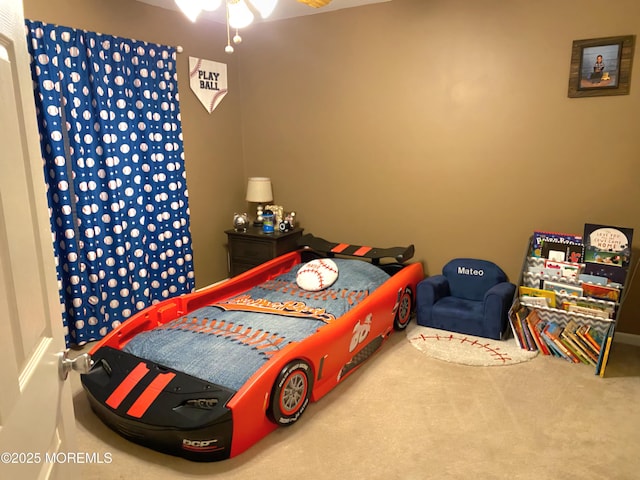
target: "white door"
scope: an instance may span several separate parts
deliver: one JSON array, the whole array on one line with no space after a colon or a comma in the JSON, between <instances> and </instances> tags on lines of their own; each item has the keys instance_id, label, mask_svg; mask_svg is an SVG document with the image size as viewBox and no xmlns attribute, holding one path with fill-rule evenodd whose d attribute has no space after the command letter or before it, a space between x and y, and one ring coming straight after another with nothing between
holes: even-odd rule
<instances>
[{"instance_id":1,"label":"white door","mask_svg":"<svg viewBox=\"0 0 640 480\"><path fill-rule=\"evenodd\" d=\"M25 35L22 0L0 0L0 479L22 479L75 478L71 452L76 452L75 445L68 443L74 436L75 427L70 383L61 381L58 374L58 352L64 349L64 339L44 181Z\"/></svg>"}]
</instances>

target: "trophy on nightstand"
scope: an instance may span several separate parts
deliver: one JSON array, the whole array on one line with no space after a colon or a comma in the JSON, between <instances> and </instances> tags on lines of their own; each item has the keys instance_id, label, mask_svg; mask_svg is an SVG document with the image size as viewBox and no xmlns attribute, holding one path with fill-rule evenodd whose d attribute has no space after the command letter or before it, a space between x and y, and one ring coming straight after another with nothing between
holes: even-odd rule
<instances>
[{"instance_id":1,"label":"trophy on nightstand","mask_svg":"<svg viewBox=\"0 0 640 480\"><path fill-rule=\"evenodd\" d=\"M233 222L234 230L237 232L245 232L247 228L248 222L249 224L248 218L246 213L242 213L242 214L235 213L233 218Z\"/></svg>"}]
</instances>

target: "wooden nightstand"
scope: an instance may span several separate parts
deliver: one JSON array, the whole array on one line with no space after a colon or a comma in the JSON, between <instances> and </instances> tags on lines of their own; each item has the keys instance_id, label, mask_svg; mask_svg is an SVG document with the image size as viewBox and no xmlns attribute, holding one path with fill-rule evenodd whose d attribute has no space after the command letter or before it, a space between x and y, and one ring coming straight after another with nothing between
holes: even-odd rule
<instances>
[{"instance_id":1,"label":"wooden nightstand","mask_svg":"<svg viewBox=\"0 0 640 480\"><path fill-rule=\"evenodd\" d=\"M287 232L282 232L276 231L272 233L263 233L262 228L258 227L250 227L244 232L237 232L232 229L224 231L228 237L229 274L233 277L258 265L283 254L298 249L297 241L302 236L303 228L295 228Z\"/></svg>"}]
</instances>

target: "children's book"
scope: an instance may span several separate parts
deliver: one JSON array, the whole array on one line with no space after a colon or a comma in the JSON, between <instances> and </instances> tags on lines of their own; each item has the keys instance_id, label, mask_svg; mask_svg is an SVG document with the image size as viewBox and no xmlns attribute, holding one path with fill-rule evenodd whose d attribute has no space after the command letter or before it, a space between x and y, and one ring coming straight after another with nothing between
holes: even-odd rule
<instances>
[{"instance_id":1,"label":"children's book","mask_svg":"<svg viewBox=\"0 0 640 480\"><path fill-rule=\"evenodd\" d=\"M605 337L602 343L601 353L596 368L596 375L603 377L608 362L608 358L614 333L614 325L611 325L605 335Z\"/></svg>"},{"instance_id":2,"label":"children's book","mask_svg":"<svg viewBox=\"0 0 640 480\"><path fill-rule=\"evenodd\" d=\"M630 262L633 233L633 228L611 226L586 223L584 229L584 262L596 263L621 267L628 267Z\"/></svg>"},{"instance_id":3,"label":"children's book","mask_svg":"<svg viewBox=\"0 0 640 480\"><path fill-rule=\"evenodd\" d=\"M545 299L546 306L553 308L557 307L556 306L556 296L554 292L547 290L532 287L520 286L519 289L519 295L522 297L540 297Z\"/></svg>"},{"instance_id":4,"label":"children's book","mask_svg":"<svg viewBox=\"0 0 640 480\"><path fill-rule=\"evenodd\" d=\"M539 350L545 355L552 355L548 347L544 338L542 337L541 332L546 324L540 317L535 309L532 309L530 313L527 315L526 320L535 342Z\"/></svg>"},{"instance_id":5,"label":"children's book","mask_svg":"<svg viewBox=\"0 0 640 480\"><path fill-rule=\"evenodd\" d=\"M607 279L607 282L611 282L619 284L624 284L626 279L628 268L614 265L610 265L603 263L585 263L583 272L587 275L594 276ZM597 283L596 281L591 283Z\"/></svg>"},{"instance_id":6,"label":"children's book","mask_svg":"<svg viewBox=\"0 0 640 480\"><path fill-rule=\"evenodd\" d=\"M589 357L594 363L593 364L595 367L598 360L598 355L588 343L579 335L579 330L583 327L572 320L570 320L565 328L565 331L579 347L585 355Z\"/></svg>"},{"instance_id":7,"label":"children's book","mask_svg":"<svg viewBox=\"0 0 640 480\"><path fill-rule=\"evenodd\" d=\"M573 285L545 280L543 284L544 290L548 290L553 291L557 294L575 296L579 297L583 295L583 290L581 287Z\"/></svg>"},{"instance_id":8,"label":"children's book","mask_svg":"<svg viewBox=\"0 0 640 480\"><path fill-rule=\"evenodd\" d=\"M567 309L569 312L582 314L604 319L610 319L609 315L605 311L593 308L586 307L570 304Z\"/></svg>"},{"instance_id":9,"label":"children's book","mask_svg":"<svg viewBox=\"0 0 640 480\"><path fill-rule=\"evenodd\" d=\"M582 288L584 296L592 297L597 299L608 300L616 302L619 301L620 295L620 289L608 286L590 284L588 283L583 283Z\"/></svg>"},{"instance_id":10,"label":"children's book","mask_svg":"<svg viewBox=\"0 0 640 480\"><path fill-rule=\"evenodd\" d=\"M543 333L548 339L552 341L555 345L569 361L576 363L580 363L579 359L573 352L569 350L561 340L561 334L564 328L554 322L550 322L544 327Z\"/></svg>"},{"instance_id":11,"label":"children's book","mask_svg":"<svg viewBox=\"0 0 640 480\"><path fill-rule=\"evenodd\" d=\"M513 335L519 347L523 349L527 349L527 347L523 337L524 333L522 331L520 320L517 313L510 309L509 316L509 323L511 327ZM519 306L519 310L527 309L525 306Z\"/></svg>"},{"instance_id":12,"label":"children's book","mask_svg":"<svg viewBox=\"0 0 640 480\"><path fill-rule=\"evenodd\" d=\"M590 364L595 367L598 357L585 345L582 342L576 333L578 326L573 320L569 320L563 330L562 335L568 344L573 347L574 353L577 353L580 359L585 363Z\"/></svg>"},{"instance_id":13,"label":"children's book","mask_svg":"<svg viewBox=\"0 0 640 480\"><path fill-rule=\"evenodd\" d=\"M600 285L607 285L609 279L603 276L601 276L590 274L583 273L578 275L578 281L583 282L590 283ZM589 265L595 265L594 263Z\"/></svg>"},{"instance_id":14,"label":"children's book","mask_svg":"<svg viewBox=\"0 0 640 480\"><path fill-rule=\"evenodd\" d=\"M582 261L583 253L583 245L566 244L561 242L549 241L545 241L542 245L541 255L542 257L553 261L578 263Z\"/></svg>"},{"instance_id":15,"label":"children's book","mask_svg":"<svg viewBox=\"0 0 640 480\"><path fill-rule=\"evenodd\" d=\"M546 259L544 262L544 267L547 271L551 271L555 276L558 276L570 278L576 278L580 273L582 268L581 264L577 263L562 262Z\"/></svg>"},{"instance_id":16,"label":"children's book","mask_svg":"<svg viewBox=\"0 0 640 480\"><path fill-rule=\"evenodd\" d=\"M538 231L534 231L533 236L533 240L531 256L536 257L542 257L542 247L544 242L554 242L572 245L583 245L583 241L582 236L571 234L555 232Z\"/></svg>"},{"instance_id":17,"label":"children's book","mask_svg":"<svg viewBox=\"0 0 640 480\"><path fill-rule=\"evenodd\" d=\"M601 333L587 325L581 327L577 330L577 334L587 342L592 347L596 354L600 354L604 337Z\"/></svg>"}]
</instances>

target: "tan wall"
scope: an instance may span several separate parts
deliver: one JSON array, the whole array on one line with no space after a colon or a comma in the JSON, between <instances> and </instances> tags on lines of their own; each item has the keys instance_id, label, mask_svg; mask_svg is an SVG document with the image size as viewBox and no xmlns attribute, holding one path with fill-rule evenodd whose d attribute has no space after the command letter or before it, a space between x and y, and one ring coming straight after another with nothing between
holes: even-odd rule
<instances>
[{"instance_id":1,"label":"tan wall","mask_svg":"<svg viewBox=\"0 0 640 480\"><path fill-rule=\"evenodd\" d=\"M246 49L240 58L246 173L268 170L273 179L277 203L297 210L302 224L314 234L341 241L380 245L415 243L417 258L423 261L429 274L439 273L445 261L460 255L494 260L516 281L529 235L536 229L581 233L585 222L634 227L640 243L639 201L640 143L637 132L640 113L640 75L633 75L630 96L572 99L567 97L572 40L637 33L640 3L633 1L600 1L395 0L386 3L263 25L245 36ZM619 325L621 331L640 333L639 303L629 300Z\"/></svg>"},{"instance_id":2,"label":"tan wall","mask_svg":"<svg viewBox=\"0 0 640 480\"><path fill-rule=\"evenodd\" d=\"M178 55L178 75L190 210L196 280L197 286L201 287L227 276L226 229L231 228L234 209L241 209L246 205L243 201L245 179L242 161L242 147L237 69L236 65L237 57L225 54L226 33L223 26L215 23L192 23L177 12L154 7L132 0L24 0L25 18L168 45L183 45L184 53ZM189 86L188 61L189 56L227 63L231 90L211 116L192 93Z\"/></svg>"},{"instance_id":3,"label":"tan wall","mask_svg":"<svg viewBox=\"0 0 640 480\"><path fill-rule=\"evenodd\" d=\"M633 75L629 96L567 99L567 86L572 40L637 33L640 4L635 0L594 1L404 0L259 25L244 32L244 42L231 57L223 54L224 32L217 24L190 23L174 13L128 0L25 0L26 17L155 42L185 46L177 66L185 73L189 54L228 63L231 92L211 116L197 102L181 76L180 88L197 282L201 286L226 276L225 235L233 212L248 208L243 198L247 176L271 175L276 202L297 211L301 225L316 235L335 240L381 246L414 243L417 257L431 274L438 273L447 260L461 255L495 260L516 280L528 237L534 229L581 233L585 221L634 227L640 240L638 165L640 142L636 133L640 111L640 77ZM640 334L638 280L633 284L618 330Z\"/></svg>"}]
</instances>

